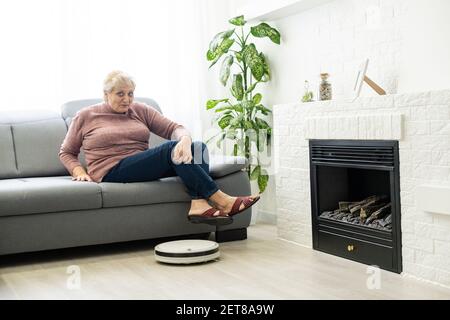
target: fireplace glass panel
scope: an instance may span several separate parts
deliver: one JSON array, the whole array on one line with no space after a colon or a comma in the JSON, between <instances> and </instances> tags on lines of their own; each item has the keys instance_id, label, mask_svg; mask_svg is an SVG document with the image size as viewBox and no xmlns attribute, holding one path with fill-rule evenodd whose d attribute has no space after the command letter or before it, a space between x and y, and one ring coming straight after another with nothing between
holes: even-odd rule
<instances>
[{"instance_id":1,"label":"fireplace glass panel","mask_svg":"<svg viewBox=\"0 0 450 320\"><path fill-rule=\"evenodd\" d=\"M380 230L391 231L391 220L392 218L389 205L391 201L390 197L391 193L390 186L390 171L384 170L365 169L327 166L317 166L318 198L318 211L320 218L333 220L373 228ZM371 217L370 213L376 213ZM362 212L358 206L362 207Z\"/></svg>"}]
</instances>

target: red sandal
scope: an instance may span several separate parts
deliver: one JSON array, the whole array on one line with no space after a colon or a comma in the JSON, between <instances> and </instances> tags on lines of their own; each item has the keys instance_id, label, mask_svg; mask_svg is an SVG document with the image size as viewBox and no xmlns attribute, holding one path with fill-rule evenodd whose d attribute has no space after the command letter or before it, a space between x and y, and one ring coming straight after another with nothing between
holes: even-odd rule
<instances>
[{"instance_id":1,"label":"red sandal","mask_svg":"<svg viewBox=\"0 0 450 320\"><path fill-rule=\"evenodd\" d=\"M233 218L228 215L224 214L221 210L218 216L213 215L219 210L215 208L210 208L207 210L199 215L188 215L188 220L193 223L204 223L215 226L231 224L233 222Z\"/></svg>"},{"instance_id":2,"label":"red sandal","mask_svg":"<svg viewBox=\"0 0 450 320\"><path fill-rule=\"evenodd\" d=\"M231 210L228 214L229 216L233 216L244 211L256 203L260 198L260 196L257 196L252 200L251 196L246 196L244 197L237 197L237 198L234 203ZM240 209L241 204L244 204L244 208L240 210L239 207Z\"/></svg>"}]
</instances>

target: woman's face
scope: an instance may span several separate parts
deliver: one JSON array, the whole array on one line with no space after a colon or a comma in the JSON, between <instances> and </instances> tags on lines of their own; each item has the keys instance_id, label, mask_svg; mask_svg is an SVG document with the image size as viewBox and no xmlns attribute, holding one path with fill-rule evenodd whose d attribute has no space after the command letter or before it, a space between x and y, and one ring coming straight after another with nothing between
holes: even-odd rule
<instances>
[{"instance_id":1,"label":"woman's face","mask_svg":"<svg viewBox=\"0 0 450 320\"><path fill-rule=\"evenodd\" d=\"M134 99L134 88L127 85L122 85L115 88L110 93L106 93L107 103L109 103L113 110L118 113L123 113L127 112Z\"/></svg>"}]
</instances>

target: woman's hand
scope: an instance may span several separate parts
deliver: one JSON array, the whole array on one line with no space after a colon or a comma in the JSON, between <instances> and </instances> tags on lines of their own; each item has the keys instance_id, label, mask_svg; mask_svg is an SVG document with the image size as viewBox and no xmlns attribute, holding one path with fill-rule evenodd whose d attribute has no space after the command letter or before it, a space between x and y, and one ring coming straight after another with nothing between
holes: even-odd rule
<instances>
[{"instance_id":1,"label":"woman's hand","mask_svg":"<svg viewBox=\"0 0 450 320\"><path fill-rule=\"evenodd\" d=\"M191 162L192 160L192 154L191 147L192 141L190 137L188 136L183 136L173 149L172 160L175 164L185 163L187 164Z\"/></svg>"},{"instance_id":2,"label":"woman's hand","mask_svg":"<svg viewBox=\"0 0 450 320\"><path fill-rule=\"evenodd\" d=\"M88 181L92 182L93 181L91 177L87 174L83 167L77 167L73 169L73 174L72 181Z\"/></svg>"},{"instance_id":3,"label":"woman's hand","mask_svg":"<svg viewBox=\"0 0 450 320\"><path fill-rule=\"evenodd\" d=\"M88 181L92 182L93 181L91 177L87 174L81 174L83 175L79 175L75 177L72 177L72 180L75 181Z\"/></svg>"}]
</instances>

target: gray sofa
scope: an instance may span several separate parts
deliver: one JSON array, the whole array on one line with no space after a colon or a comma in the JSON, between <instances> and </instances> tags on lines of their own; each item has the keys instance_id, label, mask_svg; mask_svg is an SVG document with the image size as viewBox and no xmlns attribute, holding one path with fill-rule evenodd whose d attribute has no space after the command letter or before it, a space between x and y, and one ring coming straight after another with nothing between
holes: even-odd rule
<instances>
[{"instance_id":1,"label":"gray sofa","mask_svg":"<svg viewBox=\"0 0 450 320\"><path fill-rule=\"evenodd\" d=\"M81 246L146 239L190 235L204 235L215 231L216 242L246 239L246 228L250 225L251 208L245 212L236 216L232 224L218 227L201 224L192 224L187 219L190 199L181 181L177 176L144 183L97 183L73 181L59 159L58 152L72 118L79 109L101 101L93 99L73 101L62 106L62 112L4 114L0 115L0 255ZM245 166L243 159L227 159L221 163L211 158L210 164L211 174L222 190L232 195L250 195L250 185L246 173L242 170ZM152 134L150 138L150 147L160 144L165 140ZM136 98L137 101L144 102L161 111L154 100L146 98ZM82 152L79 159L84 163Z\"/></svg>"}]
</instances>

